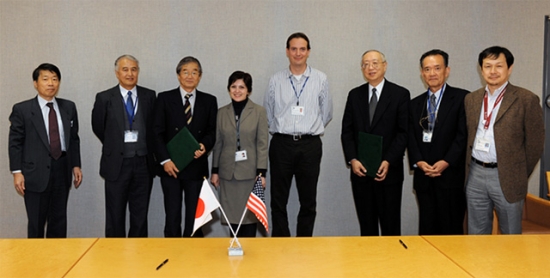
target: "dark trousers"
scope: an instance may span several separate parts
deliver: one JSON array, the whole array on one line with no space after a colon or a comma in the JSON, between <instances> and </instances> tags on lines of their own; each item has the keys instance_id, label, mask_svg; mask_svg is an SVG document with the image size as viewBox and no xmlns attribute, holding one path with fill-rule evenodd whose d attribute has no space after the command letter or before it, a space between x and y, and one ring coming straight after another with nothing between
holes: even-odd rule
<instances>
[{"instance_id":1,"label":"dark trousers","mask_svg":"<svg viewBox=\"0 0 550 278\"><path fill-rule=\"evenodd\" d=\"M252 223L250 224L241 224L241 225L238 232L237 231L237 236L238 238L247 237L256 237L257 225L257 223ZM236 231L238 224L231 224L233 231ZM234 236L230 229L230 236L232 237Z\"/></svg>"},{"instance_id":2,"label":"dark trousers","mask_svg":"<svg viewBox=\"0 0 550 278\"><path fill-rule=\"evenodd\" d=\"M127 206L130 214L129 221L130 227L128 233L128 237L148 237L148 223L147 219L152 183L152 179L148 169L146 156L137 156L130 158L124 158L120 173L117 180L111 181L105 180L106 212L106 220L105 233L106 237L126 237L126 214Z\"/></svg>"},{"instance_id":3,"label":"dark trousers","mask_svg":"<svg viewBox=\"0 0 550 278\"><path fill-rule=\"evenodd\" d=\"M269 152L271 179L271 208L273 228L272 233L272 237L289 237L290 233L288 221L287 206L293 175L295 177L297 190L300 203L300 208L297 221L297 236L312 236L316 214L316 205L317 185L322 154L322 144L321 139L317 136L295 141L291 137L274 135L271 141Z\"/></svg>"},{"instance_id":4,"label":"dark trousers","mask_svg":"<svg viewBox=\"0 0 550 278\"><path fill-rule=\"evenodd\" d=\"M425 190L416 190L416 195L419 208L419 235L459 235L464 234L464 220L466 208L465 194L463 188L445 188L435 184L432 178L430 180L428 186Z\"/></svg>"},{"instance_id":5,"label":"dark trousers","mask_svg":"<svg viewBox=\"0 0 550 278\"><path fill-rule=\"evenodd\" d=\"M164 233L165 237L190 237L193 231L196 209L203 181L201 180L190 180L178 179L164 175L161 179L161 183L164 197L165 217L165 224ZM184 230L182 235L181 220L182 222L182 201L185 201L185 213ZM201 228L200 228L195 232L194 237L204 237Z\"/></svg>"},{"instance_id":6,"label":"dark trousers","mask_svg":"<svg viewBox=\"0 0 550 278\"><path fill-rule=\"evenodd\" d=\"M71 179L68 181L68 164L67 157L64 155L57 160L51 159L50 174L47 189L43 192L33 192L26 189L24 198L28 221L28 238L44 238L45 227L47 222L47 227L46 238L66 238L67 234L67 205Z\"/></svg>"},{"instance_id":7,"label":"dark trousers","mask_svg":"<svg viewBox=\"0 0 550 278\"><path fill-rule=\"evenodd\" d=\"M352 190L357 214L360 226L360 230L361 236L376 236L380 235L379 230L379 224L383 236L401 235L400 225L401 215L402 182L391 184L383 182L376 182L372 177L365 177L363 178L357 178L352 180Z\"/></svg>"}]
</instances>

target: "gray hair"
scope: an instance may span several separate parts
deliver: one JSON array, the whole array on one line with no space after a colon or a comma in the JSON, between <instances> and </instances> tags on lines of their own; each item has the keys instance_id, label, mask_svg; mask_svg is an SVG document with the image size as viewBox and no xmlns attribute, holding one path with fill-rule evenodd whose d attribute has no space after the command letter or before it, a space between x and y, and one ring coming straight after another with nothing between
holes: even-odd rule
<instances>
[{"instance_id":1,"label":"gray hair","mask_svg":"<svg viewBox=\"0 0 550 278\"><path fill-rule=\"evenodd\" d=\"M199 71L199 75L202 75L202 67L198 59L194 57L190 56L187 56L180 60L180 61L177 66L176 71L177 74L179 74L183 66L190 63L195 63L198 65Z\"/></svg>"},{"instance_id":2,"label":"gray hair","mask_svg":"<svg viewBox=\"0 0 550 278\"><path fill-rule=\"evenodd\" d=\"M127 54L123 54L125 55L122 55L116 59L114 64L115 66L115 71L118 71L118 62L122 59L127 59L133 61L137 64L137 65L139 69L139 62L134 56Z\"/></svg>"},{"instance_id":3,"label":"gray hair","mask_svg":"<svg viewBox=\"0 0 550 278\"><path fill-rule=\"evenodd\" d=\"M365 51L361 57L361 65L362 63L362 59L367 53L372 52L376 52L380 54L382 58L382 63L386 62L386 58L384 54L381 52L377 50L371 49L372 50L367 50L366 53Z\"/></svg>"}]
</instances>

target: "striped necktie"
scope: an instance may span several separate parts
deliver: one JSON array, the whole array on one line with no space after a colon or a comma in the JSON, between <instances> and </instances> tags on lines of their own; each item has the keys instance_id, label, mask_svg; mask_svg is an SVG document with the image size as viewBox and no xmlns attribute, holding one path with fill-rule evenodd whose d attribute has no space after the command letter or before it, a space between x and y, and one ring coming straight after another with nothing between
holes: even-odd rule
<instances>
[{"instance_id":1,"label":"striped necktie","mask_svg":"<svg viewBox=\"0 0 550 278\"><path fill-rule=\"evenodd\" d=\"M191 123L192 119L191 107L190 102L189 100L192 95L190 94L186 94L185 97L186 103L185 101L184 107L184 111L187 125L189 125Z\"/></svg>"}]
</instances>

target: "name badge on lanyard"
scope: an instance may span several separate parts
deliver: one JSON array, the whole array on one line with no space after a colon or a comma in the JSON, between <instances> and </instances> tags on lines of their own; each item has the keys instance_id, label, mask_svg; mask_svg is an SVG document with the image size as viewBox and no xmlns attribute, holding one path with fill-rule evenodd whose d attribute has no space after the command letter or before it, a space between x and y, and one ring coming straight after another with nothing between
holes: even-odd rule
<instances>
[{"instance_id":1,"label":"name badge on lanyard","mask_svg":"<svg viewBox=\"0 0 550 278\"><path fill-rule=\"evenodd\" d=\"M299 100L302 93L309 79L309 75L308 78L307 76L302 87L301 88L299 94L297 91L292 80L292 78L290 75L289 79L295 94L297 100L296 105L291 107L291 114L294 116L304 116L305 114L305 110L304 106L300 106L300 104Z\"/></svg>"},{"instance_id":2,"label":"name badge on lanyard","mask_svg":"<svg viewBox=\"0 0 550 278\"><path fill-rule=\"evenodd\" d=\"M445 84L444 83L442 87L440 90L440 94L438 99L436 103L432 103L430 100L430 91L428 88L427 94L428 98L427 96L428 116L428 129L423 129L422 137L422 141L425 143L431 143L433 134L433 132L437 118L437 114L438 108L444 93L445 88Z\"/></svg>"},{"instance_id":3,"label":"name badge on lanyard","mask_svg":"<svg viewBox=\"0 0 550 278\"><path fill-rule=\"evenodd\" d=\"M241 150L243 151L236 151L235 156L235 160L236 162L240 161L244 161L247 160L247 154L246 150Z\"/></svg>"},{"instance_id":4,"label":"name badge on lanyard","mask_svg":"<svg viewBox=\"0 0 550 278\"><path fill-rule=\"evenodd\" d=\"M491 146L490 141L484 138L480 138L476 140L475 145L475 150L481 151L484 152L489 152L490 146Z\"/></svg>"},{"instance_id":5,"label":"name badge on lanyard","mask_svg":"<svg viewBox=\"0 0 550 278\"><path fill-rule=\"evenodd\" d=\"M304 111L304 107L302 106L292 106L291 109L291 114L295 116L303 116L305 114Z\"/></svg>"},{"instance_id":6,"label":"name badge on lanyard","mask_svg":"<svg viewBox=\"0 0 550 278\"><path fill-rule=\"evenodd\" d=\"M127 143L134 143L138 141L138 131L136 130L126 130L124 133L124 142Z\"/></svg>"},{"instance_id":7,"label":"name badge on lanyard","mask_svg":"<svg viewBox=\"0 0 550 278\"><path fill-rule=\"evenodd\" d=\"M128 105L127 102L124 102L125 106L125 110L127 114L128 122L130 130L125 130L124 133L124 143L134 143L138 141L138 132L137 130L133 130L132 127L134 120L136 112L137 106L137 97L136 100L136 105L132 106L133 105Z\"/></svg>"},{"instance_id":8,"label":"name badge on lanyard","mask_svg":"<svg viewBox=\"0 0 550 278\"><path fill-rule=\"evenodd\" d=\"M432 139L433 131L430 131L424 130L422 136L424 144L425 143L430 143Z\"/></svg>"},{"instance_id":9,"label":"name badge on lanyard","mask_svg":"<svg viewBox=\"0 0 550 278\"><path fill-rule=\"evenodd\" d=\"M507 89L507 85L497 97L489 114L488 109L488 92L486 91L484 96L483 109L483 123L482 121L484 131L488 130L490 125L495 108L499 105L502 100ZM486 138L482 137L483 138L477 138L475 144L475 149L481 151L485 152L489 152L491 146L491 142ZM485 131L484 134L485 136Z\"/></svg>"},{"instance_id":10,"label":"name badge on lanyard","mask_svg":"<svg viewBox=\"0 0 550 278\"><path fill-rule=\"evenodd\" d=\"M235 153L235 160L236 162L243 161L247 160L247 154L246 150L241 150L240 141L240 123L241 123L239 115L235 115L236 125L236 147L237 149Z\"/></svg>"}]
</instances>

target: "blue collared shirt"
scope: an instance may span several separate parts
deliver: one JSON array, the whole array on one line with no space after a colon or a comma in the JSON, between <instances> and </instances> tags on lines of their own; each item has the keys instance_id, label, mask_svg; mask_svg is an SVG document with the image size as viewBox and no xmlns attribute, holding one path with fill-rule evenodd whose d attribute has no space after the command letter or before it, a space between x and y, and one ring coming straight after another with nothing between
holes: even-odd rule
<instances>
[{"instance_id":1,"label":"blue collared shirt","mask_svg":"<svg viewBox=\"0 0 550 278\"><path fill-rule=\"evenodd\" d=\"M324 128L332 118L332 99L329 93L328 83L326 75L320 71L308 66L306 70L299 80L292 74L288 68L274 74L270 79L268 89L264 98L264 107L266 108L269 127L269 132L272 134L278 133L287 134L301 134L320 135L324 133ZM298 104L304 108L304 115L292 115L292 107Z\"/></svg>"}]
</instances>

